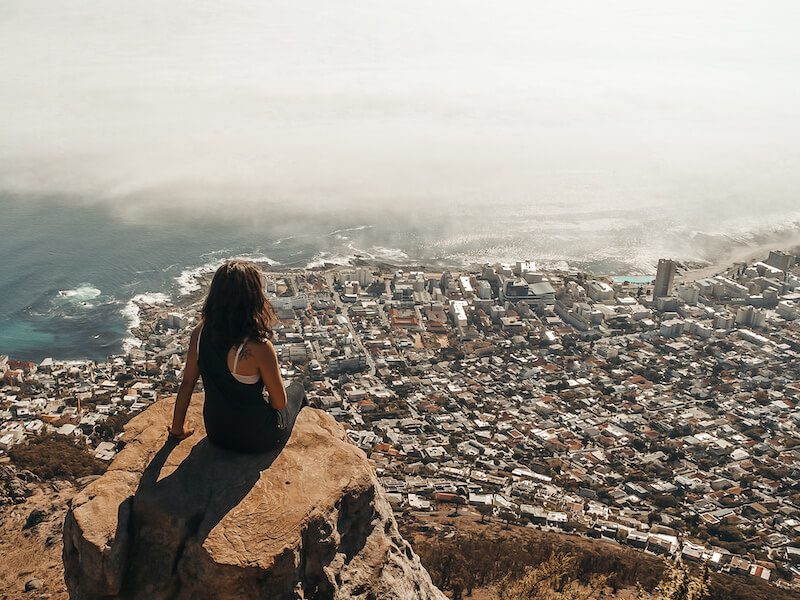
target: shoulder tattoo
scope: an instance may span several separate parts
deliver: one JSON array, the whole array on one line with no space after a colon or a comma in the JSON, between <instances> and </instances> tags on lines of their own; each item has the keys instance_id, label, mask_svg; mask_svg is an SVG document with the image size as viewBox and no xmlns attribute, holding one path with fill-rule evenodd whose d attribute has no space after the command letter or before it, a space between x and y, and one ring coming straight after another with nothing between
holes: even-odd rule
<instances>
[{"instance_id":1,"label":"shoulder tattoo","mask_svg":"<svg viewBox=\"0 0 800 600\"><path fill-rule=\"evenodd\" d=\"M250 358L253 356L253 352L249 344L247 343L246 342L242 349L240 355L240 359L245 359Z\"/></svg>"}]
</instances>

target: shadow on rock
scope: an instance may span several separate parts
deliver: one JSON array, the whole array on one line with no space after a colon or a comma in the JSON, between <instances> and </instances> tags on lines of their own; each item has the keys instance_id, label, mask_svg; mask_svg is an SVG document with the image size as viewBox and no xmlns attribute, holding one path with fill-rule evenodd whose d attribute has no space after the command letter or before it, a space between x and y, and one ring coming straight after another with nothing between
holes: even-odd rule
<instances>
[{"instance_id":1,"label":"shadow on rock","mask_svg":"<svg viewBox=\"0 0 800 600\"><path fill-rule=\"evenodd\" d=\"M174 574L187 542L191 539L194 544L201 545L209 534L233 508L239 505L259 480L263 471L269 468L286 445L285 439L273 450L267 453L244 455L215 447L206 437L192 448L187 457L173 467L169 458L181 444L169 438L144 470L139 486L133 498L130 538L133 544L129 552L138 559L129 568L126 583L146 581L174 581Z\"/></svg>"},{"instance_id":2,"label":"shadow on rock","mask_svg":"<svg viewBox=\"0 0 800 600\"><path fill-rule=\"evenodd\" d=\"M224 450L211 444L202 429L182 443L166 440L165 426L175 401L167 400L155 404L129 422L125 431L126 444L107 471L75 496L64 524L64 562L66 583L73 600L191 600L239 600L249 598L328 600L444 600L406 541L400 536L389 502L365 454L347 439L344 428L322 410L302 410L288 441L265 453L248 455ZM203 397L198 395L190 407L190 421L202 424Z\"/></svg>"}]
</instances>

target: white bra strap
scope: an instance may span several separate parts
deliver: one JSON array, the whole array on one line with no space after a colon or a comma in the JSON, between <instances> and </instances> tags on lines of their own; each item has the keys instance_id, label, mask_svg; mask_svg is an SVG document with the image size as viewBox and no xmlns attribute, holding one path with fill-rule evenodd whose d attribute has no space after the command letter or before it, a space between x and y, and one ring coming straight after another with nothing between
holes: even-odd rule
<instances>
[{"instance_id":1,"label":"white bra strap","mask_svg":"<svg viewBox=\"0 0 800 600\"><path fill-rule=\"evenodd\" d=\"M242 351L244 347L247 342L247 338L239 347L235 356L235 358L233 368L233 373L236 374L239 358Z\"/></svg>"},{"instance_id":2,"label":"white bra strap","mask_svg":"<svg viewBox=\"0 0 800 600\"><path fill-rule=\"evenodd\" d=\"M201 324L199 329L198 332L196 346L196 350L199 361L200 345L200 340L202 332L203 324Z\"/></svg>"}]
</instances>

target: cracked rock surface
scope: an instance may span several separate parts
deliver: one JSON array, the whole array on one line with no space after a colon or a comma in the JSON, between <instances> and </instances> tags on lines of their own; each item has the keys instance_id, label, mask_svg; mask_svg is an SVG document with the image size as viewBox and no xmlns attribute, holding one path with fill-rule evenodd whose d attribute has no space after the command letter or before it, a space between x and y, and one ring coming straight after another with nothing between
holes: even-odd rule
<instances>
[{"instance_id":1,"label":"cracked rock surface","mask_svg":"<svg viewBox=\"0 0 800 600\"><path fill-rule=\"evenodd\" d=\"M125 429L126 447L117 455L106 473L75 496L64 523L64 562L66 582L72 598L180 599L199 598L230 599L421 599L444 600L408 544L400 535L387 499L364 453L346 439L343 428L323 411L303 408L286 447L278 453L243 455L217 449L206 440L202 420L202 393L194 396L187 420L197 431L179 444L168 439L166 428L171 418L174 400L160 401L129 422Z\"/></svg>"}]
</instances>

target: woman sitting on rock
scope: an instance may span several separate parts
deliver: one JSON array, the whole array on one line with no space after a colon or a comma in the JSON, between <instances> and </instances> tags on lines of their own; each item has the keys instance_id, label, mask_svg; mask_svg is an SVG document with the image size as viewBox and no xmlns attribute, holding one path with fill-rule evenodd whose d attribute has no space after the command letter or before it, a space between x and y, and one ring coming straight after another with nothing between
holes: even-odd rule
<instances>
[{"instance_id":1,"label":"woman sitting on rock","mask_svg":"<svg viewBox=\"0 0 800 600\"><path fill-rule=\"evenodd\" d=\"M230 259L215 272L204 306L200 324L193 330L182 381L177 395L170 435L182 440L194 432L184 421L196 382L201 375L205 391L203 415L207 438L216 446L241 452L262 452L276 448L287 440L299 411L306 404L302 384L296 381L284 388L276 352L271 343L275 313L264 292L262 271L253 262ZM263 396L266 388L268 400Z\"/></svg>"}]
</instances>

